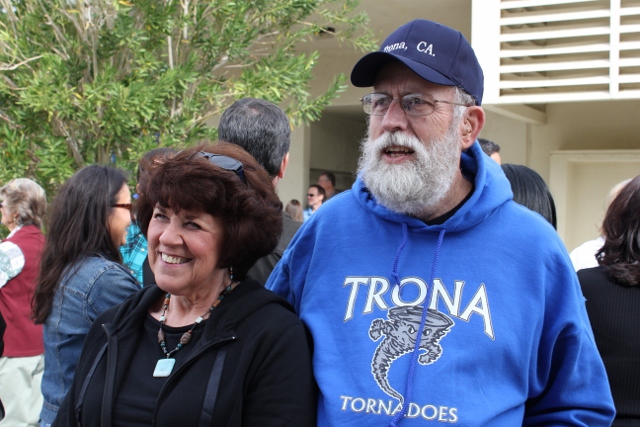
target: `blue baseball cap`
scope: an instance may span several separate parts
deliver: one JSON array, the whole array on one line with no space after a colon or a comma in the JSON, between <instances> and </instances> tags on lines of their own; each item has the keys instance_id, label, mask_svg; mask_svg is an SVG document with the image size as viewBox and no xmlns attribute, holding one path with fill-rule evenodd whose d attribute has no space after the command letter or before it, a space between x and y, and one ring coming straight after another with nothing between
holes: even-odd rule
<instances>
[{"instance_id":1,"label":"blue baseball cap","mask_svg":"<svg viewBox=\"0 0 640 427\"><path fill-rule=\"evenodd\" d=\"M351 74L351 83L357 87L372 87L377 74L383 65L396 61L400 61L425 80L436 84L460 87L472 96L476 101L477 105L481 105L484 86L484 78L482 70L473 49L462 34L458 31L436 22L418 19L410 22L400 27L389 36L382 44L378 52L369 53L359 60L354 67Z\"/></svg>"}]
</instances>

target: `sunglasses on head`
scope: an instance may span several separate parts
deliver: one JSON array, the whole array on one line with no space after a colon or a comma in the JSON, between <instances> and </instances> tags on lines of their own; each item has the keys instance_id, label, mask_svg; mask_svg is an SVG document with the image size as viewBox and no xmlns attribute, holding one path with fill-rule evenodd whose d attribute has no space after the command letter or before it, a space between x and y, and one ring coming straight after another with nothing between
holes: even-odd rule
<instances>
[{"instance_id":1,"label":"sunglasses on head","mask_svg":"<svg viewBox=\"0 0 640 427\"><path fill-rule=\"evenodd\" d=\"M215 165L225 170L235 172L236 174L244 184L247 184L244 172L243 164L239 161L235 159L228 156L216 154L200 151L198 154L208 160Z\"/></svg>"}]
</instances>

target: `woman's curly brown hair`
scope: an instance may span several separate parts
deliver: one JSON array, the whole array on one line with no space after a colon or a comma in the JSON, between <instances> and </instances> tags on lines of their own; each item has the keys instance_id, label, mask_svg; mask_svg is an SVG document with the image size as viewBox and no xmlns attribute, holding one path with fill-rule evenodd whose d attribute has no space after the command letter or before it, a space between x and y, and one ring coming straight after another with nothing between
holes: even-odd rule
<instances>
[{"instance_id":1,"label":"woman's curly brown hair","mask_svg":"<svg viewBox=\"0 0 640 427\"><path fill-rule=\"evenodd\" d=\"M141 183L140 196L136 204L135 211L141 229L145 237L156 204L173 209L177 212L181 210L201 210L221 220L224 225L224 240L218 267L223 268L233 267L235 278L243 279L248 271L258 259L271 253L277 244L282 230L282 205L276 193L271 180L265 170L244 149L232 144L220 143L216 145L203 145L177 153L174 157L145 166L150 173ZM240 161L243 165L246 184L235 172L220 168L198 153L202 151L214 154L224 155Z\"/></svg>"}]
</instances>

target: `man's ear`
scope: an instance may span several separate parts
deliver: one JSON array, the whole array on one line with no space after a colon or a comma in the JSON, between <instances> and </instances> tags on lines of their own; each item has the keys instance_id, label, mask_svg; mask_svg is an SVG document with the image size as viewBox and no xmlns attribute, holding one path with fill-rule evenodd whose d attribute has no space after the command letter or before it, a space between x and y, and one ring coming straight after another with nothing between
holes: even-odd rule
<instances>
[{"instance_id":1,"label":"man's ear","mask_svg":"<svg viewBox=\"0 0 640 427\"><path fill-rule=\"evenodd\" d=\"M461 132L462 141L462 150L468 149L475 141L483 127L485 122L485 113L481 106L473 106L469 107L463 120Z\"/></svg>"},{"instance_id":2,"label":"man's ear","mask_svg":"<svg viewBox=\"0 0 640 427\"><path fill-rule=\"evenodd\" d=\"M286 168L287 168L289 160L289 153L287 152L282 161L280 167L280 169L277 175L278 178L281 179L284 177Z\"/></svg>"}]
</instances>

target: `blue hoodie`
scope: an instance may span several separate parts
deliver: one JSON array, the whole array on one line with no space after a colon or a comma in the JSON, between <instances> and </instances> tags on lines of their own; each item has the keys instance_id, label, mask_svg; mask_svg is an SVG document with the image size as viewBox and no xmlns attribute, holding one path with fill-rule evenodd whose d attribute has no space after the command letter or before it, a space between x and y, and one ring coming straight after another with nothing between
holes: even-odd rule
<instances>
[{"instance_id":1,"label":"blue hoodie","mask_svg":"<svg viewBox=\"0 0 640 427\"><path fill-rule=\"evenodd\" d=\"M394 212L380 205L358 178L351 191L343 192L322 206L296 235L265 286L289 299L310 331L314 341L314 372L320 389L318 425L359 427L395 425L410 426L453 424L464 426L570 425L575 426L609 426L615 413L604 367L596 348L577 278L558 234L542 217L513 202L510 185L497 163L486 157L476 142L461 158L462 171L476 186L470 198L443 224L430 226L415 218Z\"/></svg>"}]
</instances>

